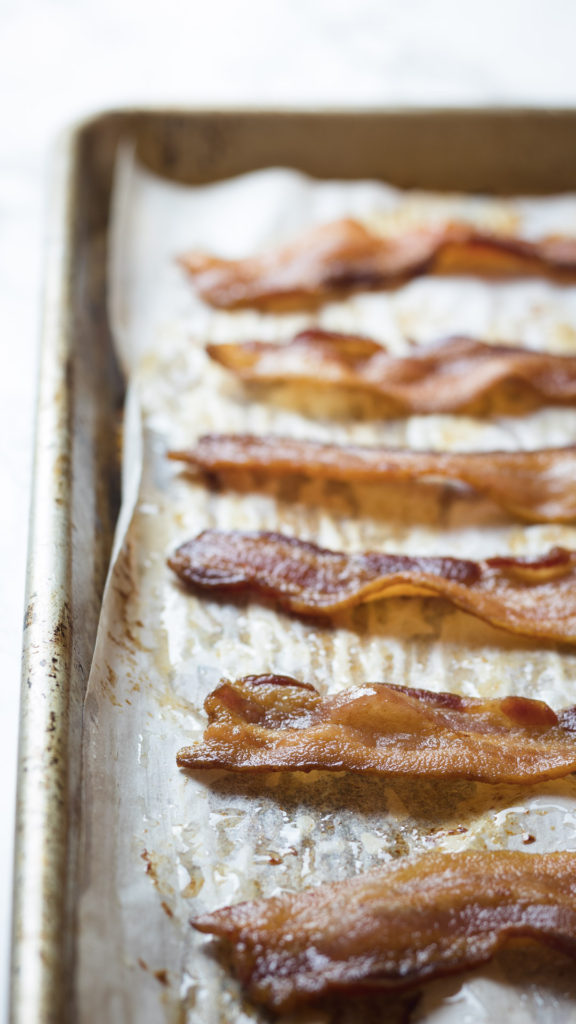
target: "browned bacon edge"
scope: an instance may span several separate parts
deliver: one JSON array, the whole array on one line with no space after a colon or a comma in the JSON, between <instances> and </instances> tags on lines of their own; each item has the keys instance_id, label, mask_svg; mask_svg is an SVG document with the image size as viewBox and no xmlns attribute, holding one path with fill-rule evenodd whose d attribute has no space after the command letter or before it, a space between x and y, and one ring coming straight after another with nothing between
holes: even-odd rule
<instances>
[{"instance_id":1,"label":"browned bacon edge","mask_svg":"<svg viewBox=\"0 0 576 1024\"><path fill-rule=\"evenodd\" d=\"M538 558L496 557L477 562L449 557L416 557L378 552L348 553L333 551L299 539L267 531L229 531L207 530L194 539L181 545L168 560L168 564L184 583L200 589L221 592L250 592L275 599L281 607L297 614L329 615L365 602L388 597L421 595L446 598L457 607L494 625L512 632L540 638L576 642L576 553L558 546Z\"/></svg>"},{"instance_id":2,"label":"browned bacon edge","mask_svg":"<svg viewBox=\"0 0 576 1024\"><path fill-rule=\"evenodd\" d=\"M280 308L308 307L357 291L393 287L417 275L470 273L499 277L515 275L541 275L562 281L572 281L576 273L576 239L564 236L553 236L535 241L483 231L470 224L455 222L412 230L400 235L386 235L373 231L354 219L343 219L313 228L288 245L258 256L235 260L228 260L197 252L184 255L179 261L192 278L201 298L213 306L232 309L245 307Z\"/></svg>"},{"instance_id":3,"label":"browned bacon edge","mask_svg":"<svg viewBox=\"0 0 576 1024\"><path fill-rule=\"evenodd\" d=\"M464 453L417 451L344 444L327 443L273 436L211 434L200 437L194 449L168 452L170 459L184 462L208 474L247 470L280 477L291 474L302 474L317 479L328 479L353 483L380 483L402 481L420 484L439 479L471 487L522 519L537 522L565 522L576 518L576 447L513 452L501 451Z\"/></svg>"},{"instance_id":4,"label":"browned bacon edge","mask_svg":"<svg viewBox=\"0 0 576 1024\"><path fill-rule=\"evenodd\" d=\"M206 346L210 357L239 376L243 381L273 384L290 382L327 388L339 387L379 399L381 408L403 413L435 413L482 409L482 403L511 385L521 389L524 397L541 403L572 404L576 401L576 357L535 351L517 346L487 343L463 336L455 336L430 345L414 348L405 356L392 356L385 347L368 338L310 329L299 333L289 343L279 344L260 341L214 344Z\"/></svg>"},{"instance_id":5,"label":"browned bacon edge","mask_svg":"<svg viewBox=\"0 0 576 1024\"><path fill-rule=\"evenodd\" d=\"M537 941L576 959L576 855L569 853L532 854L513 851L434 853L407 859L363 875L302 892L246 902L204 914L192 922L197 930L215 935L231 946L233 968L251 999L275 1011L285 1011L330 994L411 987L437 977L462 971L486 962L511 939Z\"/></svg>"},{"instance_id":6,"label":"browned bacon edge","mask_svg":"<svg viewBox=\"0 0 576 1024\"><path fill-rule=\"evenodd\" d=\"M250 676L233 683L225 681L205 699L209 722L201 742L178 751L178 767L195 770L217 768L243 772L324 770L432 777L524 784L565 776L576 770L576 706L557 714L544 702L516 696L487 700L409 688L391 684L371 683L323 698L314 688L287 676Z\"/></svg>"}]
</instances>

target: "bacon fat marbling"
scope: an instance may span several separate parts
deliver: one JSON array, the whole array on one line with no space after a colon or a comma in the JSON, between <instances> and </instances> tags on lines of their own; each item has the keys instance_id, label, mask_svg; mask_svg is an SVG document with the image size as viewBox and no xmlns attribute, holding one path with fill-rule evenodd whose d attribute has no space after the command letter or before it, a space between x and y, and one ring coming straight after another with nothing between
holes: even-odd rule
<instances>
[{"instance_id":1,"label":"bacon fat marbling","mask_svg":"<svg viewBox=\"0 0 576 1024\"><path fill-rule=\"evenodd\" d=\"M576 706L557 714L544 702L516 696L487 700L379 683L364 684L324 698L311 686L286 676L249 676L234 683L225 680L204 701L209 721L201 743L180 750L176 759L179 767L190 769L219 768L241 772L326 770L475 780L491 783L529 784L567 775L576 770Z\"/></svg>"},{"instance_id":2,"label":"bacon fat marbling","mask_svg":"<svg viewBox=\"0 0 576 1024\"><path fill-rule=\"evenodd\" d=\"M290 343L278 344L259 341L207 345L209 356L247 382L274 384L295 383L326 388L337 387L376 398L382 412L411 413L442 413L481 409L487 400L513 386L523 397L542 404L573 404L576 400L576 357L552 354L510 345L490 344L472 338L456 336L434 344L411 349L406 356L391 355L384 346L368 338L310 329L297 334Z\"/></svg>"},{"instance_id":3,"label":"bacon fat marbling","mask_svg":"<svg viewBox=\"0 0 576 1024\"><path fill-rule=\"evenodd\" d=\"M318 479L327 479L355 483L385 483L391 481L407 481L418 483L439 479L466 485L484 494L516 516L533 522L561 522L576 519L576 447L512 452L501 451L464 453L415 451L345 444L335 444L273 436L232 435L214 434L201 437L194 449L170 452L170 456L211 474L229 471L255 470L268 476L279 477L291 474L302 474Z\"/></svg>"},{"instance_id":4,"label":"bacon fat marbling","mask_svg":"<svg viewBox=\"0 0 576 1024\"><path fill-rule=\"evenodd\" d=\"M180 260L203 300L215 307L229 308L307 307L360 290L372 290L397 285L410 278L423 274L450 274L467 273L503 277L514 275L541 275L562 280L573 280L576 273L576 238L555 236L532 241L515 236L492 233L469 224L456 222L414 229L400 234L382 234L353 219L343 219L315 227L284 247L243 259L224 259L200 252L187 253Z\"/></svg>"},{"instance_id":5,"label":"bacon fat marbling","mask_svg":"<svg viewBox=\"0 0 576 1024\"><path fill-rule=\"evenodd\" d=\"M274 598L281 607L296 614L329 615L366 602L388 597L421 595L446 598L459 608L508 631L540 638L576 642L576 552L557 547L537 558L494 557L478 562L450 557L415 557L371 551L351 554L322 548L315 544L274 532L206 530L192 540L181 545L168 560L168 564L184 583L206 591L229 592L250 592Z\"/></svg>"},{"instance_id":6,"label":"bacon fat marbling","mask_svg":"<svg viewBox=\"0 0 576 1024\"><path fill-rule=\"evenodd\" d=\"M233 967L251 999L275 1011L285 1011L328 994L412 987L430 979L461 971L486 962L511 939L536 940L576 959L576 854L562 852L542 854L506 851L468 851L460 853L433 853L401 861L366 874L301 892L246 902L204 914L192 922L199 931L215 935L230 944Z\"/></svg>"}]
</instances>

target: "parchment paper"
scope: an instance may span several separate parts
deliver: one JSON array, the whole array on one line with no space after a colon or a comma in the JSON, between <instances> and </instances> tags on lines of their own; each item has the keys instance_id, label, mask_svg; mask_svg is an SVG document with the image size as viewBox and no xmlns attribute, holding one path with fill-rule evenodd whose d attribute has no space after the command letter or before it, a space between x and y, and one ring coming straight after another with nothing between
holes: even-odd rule
<instances>
[{"instance_id":1,"label":"parchment paper","mask_svg":"<svg viewBox=\"0 0 576 1024\"><path fill-rule=\"evenodd\" d=\"M300 480L264 485L253 479L235 490L194 481L164 457L167 448L191 445L200 434L212 431L252 432L453 450L530 448L576 442L576 409L549 409L508 417L415 416L399 421L370 418L362 401L279 386L265 391L243 388L204 355L206 341L251 338L284 340L309 322L371 334L402 353L409 338L422 343L457 331L552 351L576 353L576 293L538 280L492 283L471 278L423 278L394 291L362 295L326 306L315 316L214 312L200 302L174 258L192 247L238 257L293 238L302 228L346 214L366 218L387 228L449 215L535 236L552 231L576 233L576 196L514 201L404 194L378 183L317 182L283 169L262 171L214 186L187 188L156 179L124 159L116 193L112 271L112 315L118 347L130 386L125 433L125 503L105 599L85 707L82 881L79 909L79 1021L210 1024L269 1019L244 999L215 945L188 926L193 915L232 902L343 878L414 851L514 848L538 851L576 848L576 788L573 778L528 788L447 782L395 781L317 773L234 778L223 771L184 776L175 766L176 750L200 738L205 720L202 700L221 678L264 672L292 673L327 693L372 679L474 695L540 697L558 708L576 701L576 649L510 636L431 598L382 601L336 616L330 624L298 620L258 601L221 601L187 593L166 569L165 558L177 545L207 526L276 529L337 548L482 556L537 553L557 543L576 548L576 530L571 526L521 525L478 495L446 486L351 487ZM529 957L511 949L483 970L428 986L420 1000L347 1000L290 1018L305 1022L414 1020L432 1022L501 1020L558 1024L576 1016L576 981L572 964L545 951Z\"/></svg>"}]
</instances>

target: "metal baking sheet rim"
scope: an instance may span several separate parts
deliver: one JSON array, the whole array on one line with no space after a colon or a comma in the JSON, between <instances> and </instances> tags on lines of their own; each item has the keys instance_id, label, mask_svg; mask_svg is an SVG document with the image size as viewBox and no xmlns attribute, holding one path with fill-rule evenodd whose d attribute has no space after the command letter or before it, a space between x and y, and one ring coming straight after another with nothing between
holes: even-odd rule
<instances>
[{"instance_id":1,"label":"metal baking sheet rim","mask_svg":"<svg viewBox=\"0 0 576 1024\"><path fill-rule=\"evenodd\" d=\"M16 825L10 1019L15 1020L51 1020L54 991L61 986L58 963L64 906L58 891L66 876L67 819L66 792L67 703L66 694L70 674L71 622L69 601L71 486L69 467L70 435L70 392L65 382L70 340L66 324L69 295L70 222L73 199L72 183L73 143L60 150L56 171L59 180L48 233L43 332L37 414L33 493L30 525L25 607Z\"/></svg>"},{"instance_id":2,"label":"metal baking sheet rim","mask_svg":"<svg viewBox=\"0 0 576 1024\"><path fill-rule=\"evenodd\" d=\"M74 817L77 813L73 769L79 762L82 684L86 680L95 637L95 620L104 582L103 568L111 548L114 510L113 485L105 492L111 518L102 529L96 500L91 522L80 527L97 549L90 585L94 614L79 618L74 597L75 501L78 497L72 455L77 440L75 355L80 344L73 302L78 270L78 222L84 214L81 192L95 187L100 204L99 214L107 220L112 170L111 154L121 137L132 136L137 140L170 119L176 132L199 117L209 131L211 119L227 128L236 118L256 128L269 118L297 125L324 119L336 130L366 117L368 129L380 120L396 127L428 123L432 132L439 125L459 127L468 119L480 132L490 126L527 123L528 133L554 125L554 153L545 143L535 151L548 154L539 171L546 181L546 166L554 179L564 148L568 174L549 182L549 191L576 186L576 176L569 178L570 129L576 128L576 110L567 108L550 110L514 108L436 109L253 109L231 108L114 110L100 114L73 127L61 143L54 163L47 236L44 306L25 608L16 826L11 982L9 1019L14 1024L73 1020L74 920ZM166 138L160 149L168 177L182 175L182 165L168 158ZM91 137L107 136L108 150L99 161L98 146L83 146ZM199 172L204 181L210 158L210 141ZM92 423L88 415L84 425L89 443ZM105 249L105 223L102 251L93 258L101 264ZM118 476L116 463L109 471Z\"/></svg>"}]
</instances>

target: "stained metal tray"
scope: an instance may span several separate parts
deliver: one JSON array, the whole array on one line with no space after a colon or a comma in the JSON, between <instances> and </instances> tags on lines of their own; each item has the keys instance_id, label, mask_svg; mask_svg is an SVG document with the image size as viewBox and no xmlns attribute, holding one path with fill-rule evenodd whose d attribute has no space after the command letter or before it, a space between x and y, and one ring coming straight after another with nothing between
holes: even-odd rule
<instances>
[{"instance_id":1,"label":"stained metal tray","mask_svg":"<svg viewBox=\"0 0 576 1024\"><path fill-rule=\"evenodd\" d=\"M322 178L380 178L397 186L519 195L576 190L576 111L570 110L473 110L268 111L242 110L192 110L117 111L104 114L75 128L60 152L48 235L44 333L39 401L25 624L16 845L11 1014L13 1024L74 1020L75 905L83 696L88 676L120 494L119 439L123 385L114 354L107 317L107 244L115 157L120 142L133 141L138 159L152 171L173 180L197 185L266 166L290 166Z\"/></svg>"}]
</instances>

